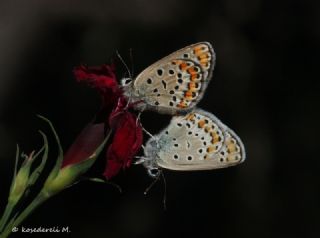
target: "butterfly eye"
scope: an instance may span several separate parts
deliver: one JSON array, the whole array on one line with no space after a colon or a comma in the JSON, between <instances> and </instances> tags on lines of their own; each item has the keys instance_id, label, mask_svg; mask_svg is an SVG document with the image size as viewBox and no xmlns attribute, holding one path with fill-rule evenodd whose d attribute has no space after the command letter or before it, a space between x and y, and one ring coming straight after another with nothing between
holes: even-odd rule
<instances>
[{"instance_id":1,"label":"butterfly eye","mask_svg":"<svg viewBox=\"0 0 320 238\"><path fill-rule=\"evenodd\" d=\"M132 83L132 79L130 78L125 78L121 80L121 85L123 86L127 86L131 84Z\"/></svg>"},{"instance_id":2,"label":"butterfly eye","mask_svg":"<svg viewBox=\"0 0 320 238\"><path fill-rule=\"evenodd\" d=\"M159 176L160 174L160 170L157 168L152 168L148 170L148 174L152 177L154 178Z\"/></svg>"}]
</instances>

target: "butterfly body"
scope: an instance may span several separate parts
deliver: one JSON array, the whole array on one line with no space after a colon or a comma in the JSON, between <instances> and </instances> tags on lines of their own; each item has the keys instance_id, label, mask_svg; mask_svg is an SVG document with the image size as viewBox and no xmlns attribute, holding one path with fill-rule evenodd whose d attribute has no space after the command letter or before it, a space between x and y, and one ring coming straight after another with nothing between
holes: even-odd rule
<instances>
[{"instance_id":1,"label":"butterfly body","mask_svg":"<svg viewBox=\"0 0 320 238\"><path fill-rule=\"evenodd\" d=\"M186 115L178 116L173 117L168 127L152 138L147 143L145 149L145 159L143 164L147 169L149 174L154 177L156 175L151 171L161 168L186 171L199 170L209 170L227 167L239 164L245 160L245 152L243 144L240 139L235 133L212 114L200 109L196 109Z\"/></svg>"},{"instance_id":2,"label":"butterfly body","mask_svg":"<svg viewBox=\"0 0 320 238\"><path fill-rule=\"evenodd\" d=\"M175 52L161 59L145 69L132 81L127 84L123 83L124 93L131 102L136 103L136 109L141 110L152 110L166 114L175 114L190 111L201 99L210 79L215 63L215 53L209 42L201 42L186 47Z\"/></svg>"}]
</instances>

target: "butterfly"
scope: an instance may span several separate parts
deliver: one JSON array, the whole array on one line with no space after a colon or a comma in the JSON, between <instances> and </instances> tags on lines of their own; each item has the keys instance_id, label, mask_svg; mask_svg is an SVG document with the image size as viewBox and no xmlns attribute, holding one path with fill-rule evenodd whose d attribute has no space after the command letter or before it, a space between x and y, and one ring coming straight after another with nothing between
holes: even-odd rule
<instances>
[{"instance_id":1,"label":"butterfly","mask_svg":"<svg viewBox=\"0 0 320 238\"><path fill-rule=\"evenodd\" d=\"M134 104L136 109L141 111L149 109L164 114L171 114L184 113L189 111L200 101L209 82L214 68L216 57L215 53L210 43L206 42L200 42L181 49L161 59L145 69L135 79L129 78L124 78L121 83L125 95L130 102Z\"/></svg>"},{"instance_id":2,"label":"butterfly","mask_svg":"<svg viewBox=\"0 0 320 238\"><path fill-rule=\"evenodd\" d=\"M232 166L242 163L245 159L246 155L244 146L242 142L235 132L222 123L217 117L210 113L200 109L195 109L186 115L174 116L167 127L158 134L150 138L147 142L144 148L144 157L141 157L138 163L142 163L151 177L158 177L161 168L172 170L190 171L195 170L210 170Z\"/></svg>"}]
</instances>

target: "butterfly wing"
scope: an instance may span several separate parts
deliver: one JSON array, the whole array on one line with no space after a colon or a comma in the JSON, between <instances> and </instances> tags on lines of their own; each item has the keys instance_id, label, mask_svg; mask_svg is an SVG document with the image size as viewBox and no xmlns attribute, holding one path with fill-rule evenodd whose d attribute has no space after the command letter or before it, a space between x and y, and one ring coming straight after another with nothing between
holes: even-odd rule
<instances>
[{"instance_id":1,"label":"butterfly wing","mask_svg":"<svg viewBox=\"0 0 320 238\"><path fill-rule=\"evenodd\" d=\"M188 111L200 101L210 80L215 63L215 54L211 45L207 42L203 42L191 45L177 51L151 65L139 74L134 81L132 89L133 90L132 95L138 100L143 101L146 108L160 112L160 113L173 114L179 111Z\"/></svg>"},{"instance_id":2,"label":"butterfly wing","mask_svg":"<svg viewBox=\"0 0 320 238\"><path fill-rule=\"evenodd\" d=\"M208 170L227 167L239 164L245 160L245 152L243 144L240 139L235 133L212 114L199 109L197 109L185 116L177 116L172 119L168 127L158 135L157 148L153 153L156 155L155 164L160 167L173 170L181 170L185 171L190 170ZM146 148L150 148L147 143Z\"/></svg>"}]
</instances>

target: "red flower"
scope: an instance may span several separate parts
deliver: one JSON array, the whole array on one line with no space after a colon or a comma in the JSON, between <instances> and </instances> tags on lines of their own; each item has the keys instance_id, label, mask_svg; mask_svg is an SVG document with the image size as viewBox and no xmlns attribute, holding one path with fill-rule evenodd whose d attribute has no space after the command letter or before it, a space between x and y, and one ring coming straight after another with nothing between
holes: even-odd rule
<instances>
[{"instance_id":1,"label":"red flower","mask_svg":"<svg viewBox=\"0 0 320 238\"><path fill-rule=\"evenodd\" d=\"M102 107L98 117L100 116L104 117L103 120L107 120L110 114L113 109L117 104L119 97L123 97L122 92L118 85L115 74L115 67L112 63L112 65L105 65L88 67L83 65L79 66L74 69L74 74L78 82L85 82L97 90L100 94L102 98Z\"/></svg>"},{"instance_id":2,"label":"red flower","mask_svg":"<svg viewBox=\"0 0 320 238\"><path fill-rule=\"evenodd\" d=\"M137 120L136 116L127 110L130 105L127 105L127 102L118 84L114 73L115 69L114 65L105 65L93 67L88 67L82 65L74 69L74 74L78 82L84 81L96 89L102 97L102 107L96 118L96 122L90 123L82 132L66 154L63 162L63 166L80 162L90 156L102 142L104 138L104 131L110 129L114 130L114 137L107 151L107 165L103 175L108 179L118 174L120 170L130 166L133 158L140 148L142 143L143 137L142 129Z\"/></svg>"},{"instance_id":3,"label":"red flower","mask_svg":"<svg viewBox=\"0 0 320 238\"><path fill-rule=\"evenodd\" d=\"M137 123L137 119L135 115L125 110L126 105L126 101L123 97L119 99L116 109L111 113L109 119L109 123L110 127L114 129L115 133L112 144L108 147L107 154L108 165L103 175L108 179L114 176L119 172L121 168L125 168L130 166L133 158L140 148L142 143L143 137L142 129L139 123ZM127 148L129 144L130 148Z\"/></svg>"}]
</instances>

